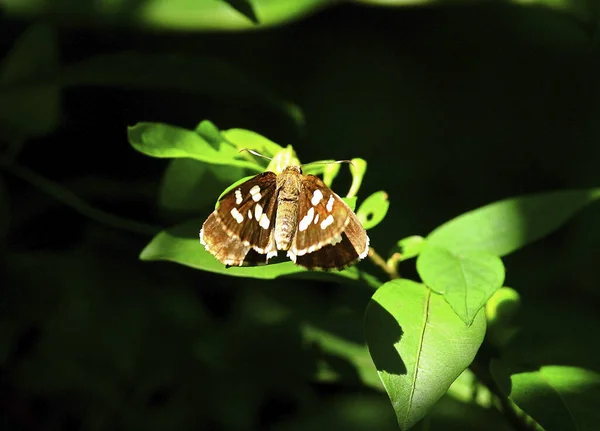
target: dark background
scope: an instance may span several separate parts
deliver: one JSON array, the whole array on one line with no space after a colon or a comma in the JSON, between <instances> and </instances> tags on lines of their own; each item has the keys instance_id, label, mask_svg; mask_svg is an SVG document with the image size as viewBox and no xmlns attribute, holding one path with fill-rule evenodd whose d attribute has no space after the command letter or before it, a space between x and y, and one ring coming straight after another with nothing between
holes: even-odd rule
<instances>
[{"instance_id":1,"label":"dark background","mask_svg":"<svg viewBox=\"0 0 600 431\"><path fill-rule=\"evenodd\" d=\"M381 189L388 191L391 203L387 218L370 233L373 246L384 256L401 237L425 234L454 216L496 200L524 193L598 185L598 51L595 27L555 10L500 5L406 8L380 8L346 5L323 10L293 23L252 32L186 32L142 30L129 25L101 25L61 20L57 28L60 65L69 65L98 55L126 51L167 56L175 53L198 61L225 60L304 112L305 125L296 123L284 111L260 98L222 91L184 91L156 85L68 85L63 89L59 121L54 129L26 140L16 159L20 165L63 187L96 208L140 222L169 226L156 204L159 183L167 162L136 153L127 142L126 127L141 121L156 121L192 128L204 118L224 129L239 127L253 130L283 145L293 145L302 161L362 157L370 163L359 198ZM287 429L395 429L394 415L386 395L361 384L353 365L306 338L303 325L314 325L361 343L362 314L371 292L353 287L295 281L248 281L204 273L165 262L140 262L137 257L151 237L104 225L73 210L22 176L6 170L1 173L0 207L9 220L7 235L3 235L0 309L1 427L8 430L201 429L214 430ZM588 208L555 234L505 259L508 285L522 293L524 325L529 314L552 316L548 310L569 305L575 314L583 302L594 311L597 305L598 207ZM434 429L480 429L478 424L497 422L493 413L470 409L464 416L454 400L444 400L434 412ZM31 21L6 16L0 23L0 52L7 53ZM335 379L321 378L317 371L324 360L338 373ZM342 174L333 185L343 193L349 185L349 174ZM401 265L402 274L415 276L412 261ZM167 71L163 81L176 80L182 70ZM4 129L3 143L14 142L14 134ZM195 216L209 215L209 207Z\"/></svg>"}]
</instances>

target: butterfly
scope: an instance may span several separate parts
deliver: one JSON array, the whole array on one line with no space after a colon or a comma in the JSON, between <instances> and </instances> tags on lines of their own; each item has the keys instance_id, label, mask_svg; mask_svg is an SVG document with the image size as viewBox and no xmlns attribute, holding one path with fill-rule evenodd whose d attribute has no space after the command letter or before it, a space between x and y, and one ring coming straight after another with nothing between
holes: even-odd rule
<instances>
[{"instance_id":1,"label":"butterfly","mask_svg":"<svg viewBox=\"0 0 600 431\"><path fill-rule=\"evenodd\" d=\"M259 174L228 191L219 201L218 207L205 221L200 232L200 242L216 259L227 266L258 265L265 264L282 250L295 264L311 269L341 269L367 256L369 249L369 238L357 217L344 201L336 194L317 176L303 174L300 166L286 166L279 175L269 171Z\"/></svg>"}]
</instances>

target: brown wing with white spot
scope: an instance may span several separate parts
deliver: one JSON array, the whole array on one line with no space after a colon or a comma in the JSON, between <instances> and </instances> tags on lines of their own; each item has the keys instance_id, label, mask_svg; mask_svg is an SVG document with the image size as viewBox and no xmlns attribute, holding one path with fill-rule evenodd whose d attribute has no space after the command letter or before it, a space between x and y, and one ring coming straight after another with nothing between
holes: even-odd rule
<instances>
[{"instance_id":1,"label":"brown wing with white spot","mask_svg":"<svg viewBox=\"0 0 600 431\"><path fill-rule=\"evenodd\" d=\"M341 242L334 244L329 244L314 252L297 257L296 263L309 269L322 269L327 270L336 268L340 270L367 256L369 248L369 237L357 218L354 213L351 213L349 222L341 236L342 238Z\"/></svg>"},{"instance_id":2,"label":"brown wing with white spot","mask_svg":"<svg viewBox=\"0 0 600 431\"><path fill-rule=\"evenodd\" d=\"M254 177L231 190L220 199L218 208L210 215L203 225L200 234L200 240L207 250L219 260L227 265L255 264L257 259L251 258L252 262L245 262L247 253L252 250L262 255L274 251L274 243L272 234L275 218L277 201L276 176L273 172L265 172ZM251 253L252 257L257 253Z\"/></svg>"},{"instance_id":3,"label":"brown wing with white spot","mask_svg":"<svg viewBox=\"0 0 600 431\"><path fill-rule=\"evenodd\" d=\"M298 205L298 218L297 231L293 242L288 254L293 261L295 256L300 256L314 252L329 244L335 244L342 240L341 235L349 222L352 211L330 188L326 186L320 178L312 175L307 175L303 179Z\"/></svg>"}]
</instances>

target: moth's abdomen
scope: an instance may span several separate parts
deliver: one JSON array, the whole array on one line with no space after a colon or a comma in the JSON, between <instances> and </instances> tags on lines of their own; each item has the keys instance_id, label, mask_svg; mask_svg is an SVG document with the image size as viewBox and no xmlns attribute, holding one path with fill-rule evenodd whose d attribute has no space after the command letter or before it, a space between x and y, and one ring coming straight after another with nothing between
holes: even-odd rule
<instances>
[{"instance_id":1,"label":"moth's abdomen","mask_svg":"<svg viewBox=\"0 0 600 431\"><path fill-rule=\"evenodd\" d=\"M287 250L290 248L297 226L298 219L297 210L297 202L292 201L280 200L278 207L276 218L274 236L276 244L278 250Z\"/></svg>"}]
</instances>

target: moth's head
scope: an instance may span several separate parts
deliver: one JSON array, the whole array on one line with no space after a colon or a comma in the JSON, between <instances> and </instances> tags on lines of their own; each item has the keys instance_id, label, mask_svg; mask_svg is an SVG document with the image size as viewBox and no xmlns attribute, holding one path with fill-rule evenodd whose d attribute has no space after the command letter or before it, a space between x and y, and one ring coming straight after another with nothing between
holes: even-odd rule
<instances>
[{"instance_id":1,"label":"moth's head","mask_svg":"<svg viewBox=\"0 0 600 431\"><path fill-rule=\"evenodd\" d=\"M293 173L302 174L302 170L300 166L292 165L284 168L283 172L288 173Z\"/></svg>"}]
</instances>

